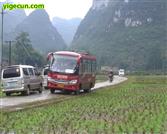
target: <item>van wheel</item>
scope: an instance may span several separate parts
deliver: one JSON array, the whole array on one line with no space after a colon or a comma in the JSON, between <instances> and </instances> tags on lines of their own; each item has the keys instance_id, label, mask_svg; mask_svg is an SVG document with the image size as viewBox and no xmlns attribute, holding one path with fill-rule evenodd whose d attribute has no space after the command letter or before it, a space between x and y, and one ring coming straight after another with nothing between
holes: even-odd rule
<instances>
[{"instance_id":1,"label":"van wheel","mask_svg":"<svg viewBox=\"0 0 167 134\"><path fill-rule=\"evenodd\" d=\"M53 94L55 93L55 89L50 89L50 93Z\"/></svg>"},{"instance_id":2,"label":"van wheel","mask_svg":"<svg viewBox=\"0 0 167 134\"><path fill-rule=\"evenodd\" d=\"M30 95L30 88L29 86L25 92L25 95L28 95L26 96Z\"/></svg>"},{"instance_id":3,"label":"van wheel","mask_svg":"<svg viewBox=\"0 0 167 134\"><path fill-rule=\"evenodd\" d=\"M39 90L38 90L40 94L42 93L43 89L42 85L40 83L40 87Z\"/></svg>"},{"instance_id":4,"label":"van wheel","mask_svg":"<svg viewBox=\"0 0 167 134\"><path fill-rule=\"evenodd\" d=\"M6 92L6 96L10 96L11 94L12 93Z\"/></svg>"}]
</instances>

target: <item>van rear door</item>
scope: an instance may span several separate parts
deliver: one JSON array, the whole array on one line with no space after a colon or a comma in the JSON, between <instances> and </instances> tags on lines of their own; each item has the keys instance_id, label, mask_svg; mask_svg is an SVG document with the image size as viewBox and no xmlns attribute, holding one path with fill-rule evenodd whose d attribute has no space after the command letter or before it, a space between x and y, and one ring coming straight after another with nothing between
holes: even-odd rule
<instances>
[{"instance_id":1,"label":"van rear door","mask_svg":"<svg viewBox=\"0 0 167 134\"><path fill-rule=\"evenodd\" d=\"M11 68L7 68L2 71L2 81L4 89L6 89L19 88L17 87L21 85L20 84L18 85L19 80L20 82L21 75L21 71L19 67L9 67Z\"/></svg>"}]
</instances>

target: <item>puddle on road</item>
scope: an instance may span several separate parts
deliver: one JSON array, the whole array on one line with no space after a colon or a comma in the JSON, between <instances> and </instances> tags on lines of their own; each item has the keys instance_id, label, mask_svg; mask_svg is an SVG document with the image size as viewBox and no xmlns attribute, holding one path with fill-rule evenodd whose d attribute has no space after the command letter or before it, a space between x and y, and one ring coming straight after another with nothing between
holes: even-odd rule
<instances>
[{"instance_id":1,"label":"puddle on road","mask_svg":"<svg viewBox=\"0 0 167 134\"><path fill-rule=\"evenodd\" d=\"M15 110L22 110L24 108L20 107L16 107Z\"/></svg>"}]
</instances>

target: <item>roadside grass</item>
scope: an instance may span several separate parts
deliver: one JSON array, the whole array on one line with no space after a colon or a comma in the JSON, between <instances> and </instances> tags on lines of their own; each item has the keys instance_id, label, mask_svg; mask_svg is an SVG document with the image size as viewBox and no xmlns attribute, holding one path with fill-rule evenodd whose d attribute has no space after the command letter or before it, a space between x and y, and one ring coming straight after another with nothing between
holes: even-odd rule
<instances>
[{"instance_id":1,"label":"roadside grass","mask_svg":"<svg viewBox=\"0 0 167 134\"><path fill-rule=\"evenodd\" d=\"M0 98L5 96L5 95L2 91L2 87L0 86ZM1 85L1 82L0 84Z\"/></svg>"},{"instance_id":2,"label":"roadside grass","mask_svg":"<svg viewBox=\"0 0 167 134\"><path fill-rule=\"evenodd\" d=\"M103 82L108 80L108 78L107 74L97 74L96 77L96 83Z\"/></svg>"},{"instance_id":3,"label":"roadside grass","mask_svg":"<svg viewBox=\"0 0 167 134\"><path fill-rule=\"evenodd\" d=\"M1 112L0 119L0 132L6 132L10 133L14 132L18 134L27 133L43 134L58 133L91 133L89 134L103 133L163 133L167 132L167 81L166 77L162 76L144 76L140 77L136 76L131 76L127 81L121 84L109 87L81 96L74 97L74 98L57 104L53 104L42 107L10 113Z\"/></svg>"}]
</instances>

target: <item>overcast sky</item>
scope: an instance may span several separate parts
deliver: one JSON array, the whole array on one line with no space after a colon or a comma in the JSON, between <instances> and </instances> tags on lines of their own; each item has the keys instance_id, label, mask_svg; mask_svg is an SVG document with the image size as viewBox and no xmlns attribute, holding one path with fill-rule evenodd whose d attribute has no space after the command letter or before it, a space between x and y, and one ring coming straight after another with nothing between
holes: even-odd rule
<instances>
[{"instance_id":1,"label":"overcast sky","mask_svg":"<svg viewBox=\"0 0 167 134\"><path fill-rule=\"evenodd\" d=\"M49 13L50 17L50 19L51 19L56 16L63 18L69 19L71 18L78 17L83 18L85 16L92 4L92 1L94 0L12 0L13 2L18 3L30 4L41 3L45 5L45 8L48 13ZM26 14L28 14L32 11L30 10L26 10Z\"/></svg>"}]
</instances>

